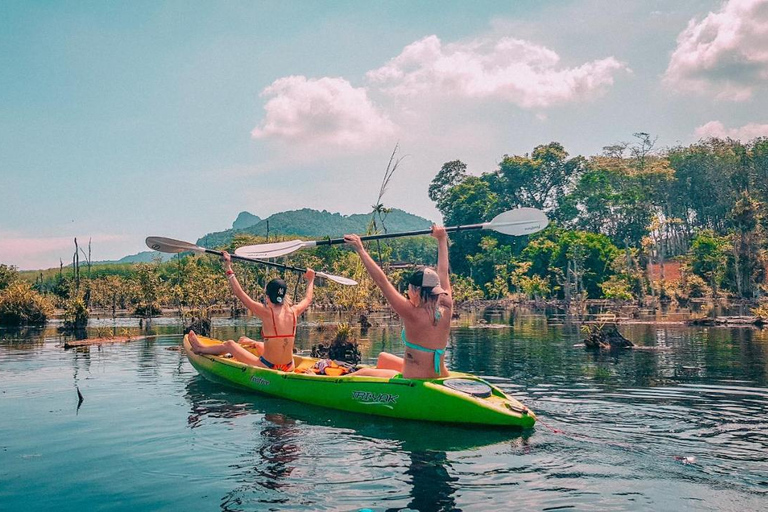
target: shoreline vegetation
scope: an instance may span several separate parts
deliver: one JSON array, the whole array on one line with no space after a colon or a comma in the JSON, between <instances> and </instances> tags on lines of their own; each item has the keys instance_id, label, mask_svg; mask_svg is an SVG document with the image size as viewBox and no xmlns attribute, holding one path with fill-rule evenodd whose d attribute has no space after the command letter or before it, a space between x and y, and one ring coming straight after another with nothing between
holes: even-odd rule
<instances>
[{"instance_id":1,"label":"shoreline vegetation","mask_svg":"<svg viewBox=\"0 0 768 512\"><path fill-rule=\"evenodd\" d=\"M450 260L455 301L465 308L525 305L553 309L577 322L636 321L641 317L661 319L657 312L673 310L680 320L712 325L759 325L768 317L768 137L745 143L728 139L709 139L687 146L657 149L650 134L636 133L633 140L606 146L600 155L571 157L557 141L535 147L530 154L503 157L496 169L471 173L460 159L445 163L435 176L427 193L442 215L444 225L465 225L485 221L504 211L518 207L532 207L545 211L551 223L546 230L524 237L510 237L491 232L460 232L451 236ZM59 314L66 329L87 327L89 317L128 313L146 319L162 314L179 316L185 325L204 324L217 314L236 318L245 312L229 291L220 260L204 255L180 254L165 262L96 265L91 262L91 243L86 250L76 242L71 265L46 270L21 272L0 262L0 325L36 325ZM353 252L343 246L324 246L289 254L280 263L323 270L357 280L360 286L345 287L319 282L315 292L315 310L349 312L351 317L381 308L385 301ZM370 243L370 251L394 283L400 283L416 265L435 265L436 247L430 236L421 236ZM264 284L278 272L252 264L235 264L235 271L244 290L253 297L262 297ZM295 239L295 232L264 237L236 231L229 242L214 249L231 251L244 245ZM370 233L386 231L386 211L380 193L371 218ZM299 276L285 274L291 296L301 294Z\"/></svg>"}]
</instances>

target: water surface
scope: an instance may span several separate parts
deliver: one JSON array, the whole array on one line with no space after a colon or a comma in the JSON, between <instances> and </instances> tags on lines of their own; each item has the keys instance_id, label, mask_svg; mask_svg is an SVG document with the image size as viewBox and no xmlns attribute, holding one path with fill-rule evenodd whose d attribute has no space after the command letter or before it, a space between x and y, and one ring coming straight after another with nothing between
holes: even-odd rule
<instances>
[{"instance_id":1,"label":"water surface","mask_svg":"<svg viewBox=\"0 0 768 512\"><path fill-rule=\"evenodd\" d=\"M19 510L425 510L573 509L584 510L755 510L768 508L768 332L747 328L689 328L679 325L623 325L620 330L631 340L656 349L599 354L583 350L577 326L549 322L545 316L520 312L484 315L488 324L473 326L464 318L456 324L447 356L450 369L480 374L532 408L541 420L532 431L514 432L405 422L327 410L229 389L203 380L178 350L180 327L172 320L156 321L149 327L154 339L66 351L55 328L0 332L0 510ZM361 342L365 358L372 360L381 349L402 352L397 325L380 316ZM257 321L217 321L213 335L223 338L258 334ZM300 325L297 345L304 350L333 333L320 330L320 317ZM135 319L92 321L93 327L139 330ZM79 410L76 387L85 398Z\"/></svg>"}]
</instances>

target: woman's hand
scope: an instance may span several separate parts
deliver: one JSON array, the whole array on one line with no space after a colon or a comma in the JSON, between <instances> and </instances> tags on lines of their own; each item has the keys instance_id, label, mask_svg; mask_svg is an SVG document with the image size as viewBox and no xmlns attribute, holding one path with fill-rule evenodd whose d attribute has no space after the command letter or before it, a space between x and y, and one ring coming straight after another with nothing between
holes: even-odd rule
<instances>
[{"instance_id":1,"label":"woman's hand","mask_svg":"<svg viewBox=\"0 0 768 512\"><path fill-rule=\"evenodd\" d=\"M433 225L432 227L432 231L431 235L439 241L447 240L447 233L444 226Z\"/></svg>"},{"instance_id":2,"label":"woman's hand","mask_svg":"<svg viewBox=\"0 0 768 512\"><path fill-rule=\"evenodd\" d=\"M227 251L223 251L221 257L221 258L224 263L224 265L225 269L230 270L231 268L231 257Z\"/></svg>"},{"instance_id":3,"label":"woman's hand","mask_svg":"<svg viewBox=\"0 0 768 512\"><path fill-rule=\"evenodd\" d=\"M309 268L305 271L304 277L307 282L311 282L314 280L315 276L315 272L313 269Z\"/></svg>"},{"instance_id":4,"label":"woman's hand","mask_svg":"<svg viewBox=\"0 0 768 512\"><path fill-rule=\"evenodd\" d=\"M355 234L344 235L344 239L347 244L353 247L354 250L359 253L364 250L362 242L359 236Z\"/></svg>"}]
</instances>

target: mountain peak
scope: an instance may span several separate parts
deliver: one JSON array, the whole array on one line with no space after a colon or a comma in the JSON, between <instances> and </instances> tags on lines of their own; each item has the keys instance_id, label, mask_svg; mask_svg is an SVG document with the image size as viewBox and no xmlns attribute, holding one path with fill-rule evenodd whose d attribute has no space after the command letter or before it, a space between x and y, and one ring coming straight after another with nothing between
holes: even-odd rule
<instances>
[{"instance_id":1,"label":"mountain peak","mask_svg":"<svg viewBox=\"0 0 768 512\"><path fill-rule=\"evenodd\" d=\"M196 243L208 247L228 245L237 231L265 237L269 229L269 235L290 235L311 238L338 237L348 233L365 233L373 217L372 213L344 215L337 212L333 213L326 210L321 211L307 208L276 213L264 219L251 223L257 217L247 212L241 212L233 225L233 229L208 234L200 238ZM432 225L431 221L398 209L393 210L384 216L384 227L387 232L399 232L427 229ZM377 215L377 224L381 231L380 220ZM247 224L247 227L238 227Z\"/></svg>"},{"instance_id":2,"label":"mountain peak","mask_svg":"<svg viewBox=\"0 0 768 512\"><path fill-rule=\"evenodd\" d=\"M232 225L232 229L236 230L240 230L248 228L259 223L262 219L257 216L245 211L241 211L238 215L236 219Z\"/></svg>"}]
</instances>

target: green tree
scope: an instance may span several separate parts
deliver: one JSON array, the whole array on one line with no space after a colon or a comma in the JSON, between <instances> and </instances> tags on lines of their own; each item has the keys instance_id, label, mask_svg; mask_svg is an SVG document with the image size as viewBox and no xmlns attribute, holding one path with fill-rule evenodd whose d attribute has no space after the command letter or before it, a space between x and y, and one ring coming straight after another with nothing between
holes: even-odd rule
<instances>
[{"instance_id":1,"label":"green tree","mask_svg":"<svg viewBox=\"0 0 768 512\"><path fill-rule=\"evenodd\" d=\"M706 229L698 232L692 242L689 253L691 261L690 263L692 272L706 281L716 296L725 274L728 257L730 250L730 246L727 237L718 236L712 229Z\"/></svg>"},{"instance_id":2,"label":"green tree","mask_svg":"<svg viewBox=\"0 0 768 512\"><path fill-rule=\"evenodd\" d=\"M768 136L754 140L751 146L749 154L752 168L753 180L753 187L760 201L764 204L768 204Z\"/></svg>"},{"instance_id":3,"label":"green tree","mask_svg":"<svg viewBox=\"0 0 768 512\"><path fill-rule=\"evenodd\" d=\"M445 198L449 190L463 181L467 177L466 164L459 160L456 160L444 163L441 169L432 181L429 187L428 192L429 197L437 206L440 210L440 204Z\"/></svg>"},{"instance_id":4,"label":"green tree","mask_svg":"<svg viewBox=\"0 0 768 512\"><path fill-rule=\"evenodd\" d=\"M552 142L546 145L537 146L530 156L504 156L496 172L488 177L490 188L499 198L498 209L495 213L518 206L532 207L548 211L553 210L572 187L581 173L585 170L586 160L581 156L568 159L568 154L560 143Z\"/></svg>"},{"instance_id":5,"label":"green tree","mask_svg":"<svg viewBox=\"0 0 768 512\"><path fill-rule=\"evenodd\" d=\"M457 185L449 189L440 207L446 225L474 224L488 219L497 208L498 198L483 178L470 176ZM454 271L466 276L471 276L471 270L465 255L475 254L478 250L478 246L482 237L476 230L467 232L460 232L451 236L452 246L450 253L451 266Z\"/></svg>"},{"instance_id":6,"label":"green tree","mask_svg":"<svg viewBox=\"0 0 768 512\"><path fill-rule=\"evenodd\" d=\"M549 228L539 236L534 238L522 252L521 259L531 262L530 274L549 279L551 290L559 290L560 297L565 297L565 292L557 281L557 276L571 277L575 282L575 293L585 292L588 298L598 298L603 294L599 285L614 274L611 264L620 253L619 249L604 235L579 231L568 231L557 227Z\"/></svg>"},{"instance_id":7,"label":"green tree","mask_svg":"<svg viewBox=\"0 0 768 512\"><path fill-rule=\"evenodd\" d=\"M606 155L591 158L572 191L560 200L557 217L563 221L564 226L608 235L618 245L640 246L641 239L648 234L648 228L654 215L670 218L674 215L669 207L671 200L668 191L674 181L674 171L670 168L666 159L645 153L642 149L634 149L631 157L623 157L624 145L621 150L614 147L606 148ZM663 235L670 238L677 237L676 233L671 231Z\"/></svg>"},{"instance_id":8,"label":"green tree","mask_svg":"<svg viewBox=\"0 0 768 512\"><path fill-rule=\"evenodd\" d=\"M160 269L158 264L140 263L136 265L136 275L138 286L138 302L136 314L148 318L160 314L160 299L163 292L163 282L160 276Z\"/></svg>"},{"instance_id":9,"label":"green tree","mask_svg":"<svg viewBox=\"0 0 768 512\"><path fill-rule=\"evenodd\" d=\"M11 266L4 264L0 264L0 291L4 290L7 287L18 279L18 272L15 266Z\"/></svg>"},{"instance_id":10,"label":"green tree","mask_svg":"<svg viewBox=\"0 0 768 512\"><path fill-rule=\"evenodd\" d=\"M734 228L732 239L733 273L736 290L739 296L745 298L754 298L758 292L758 285L765 281L765 237L760 222L760 204L744 191L728 217Z\"/></svg>"},{"instance_id":11,"label":"green tree","mask_svg":"<svg viewBox=\"0 0 768 512\"><path fill-rule=\"evenodd\" d=\"M466 256L466 260L471 269L471 276L475 282L489 290L489 298L500 298L509 293L509 289L511 273L516 266L511 246L502 244L494 237L484 236L480 243L476 254ZM488 286L495 281L497 283Z\"/></svg>"},{"instance_id":12,"label":"green tree","mask_svg":"<svg viewBox=\"0 0 768 512\"><path fill-rule=\"evenodd\" d=\"M710 139L690 146L674 148L668 152L669 163L675 172L676 179L669 192L675 199L675 216L684 220L690 234L696 228L713 230L719 234L724 234L728 226L727 218L740 194L748 184L745 179L746 149L740 142L731 140Z\"/></svg>"}]
</instances>

